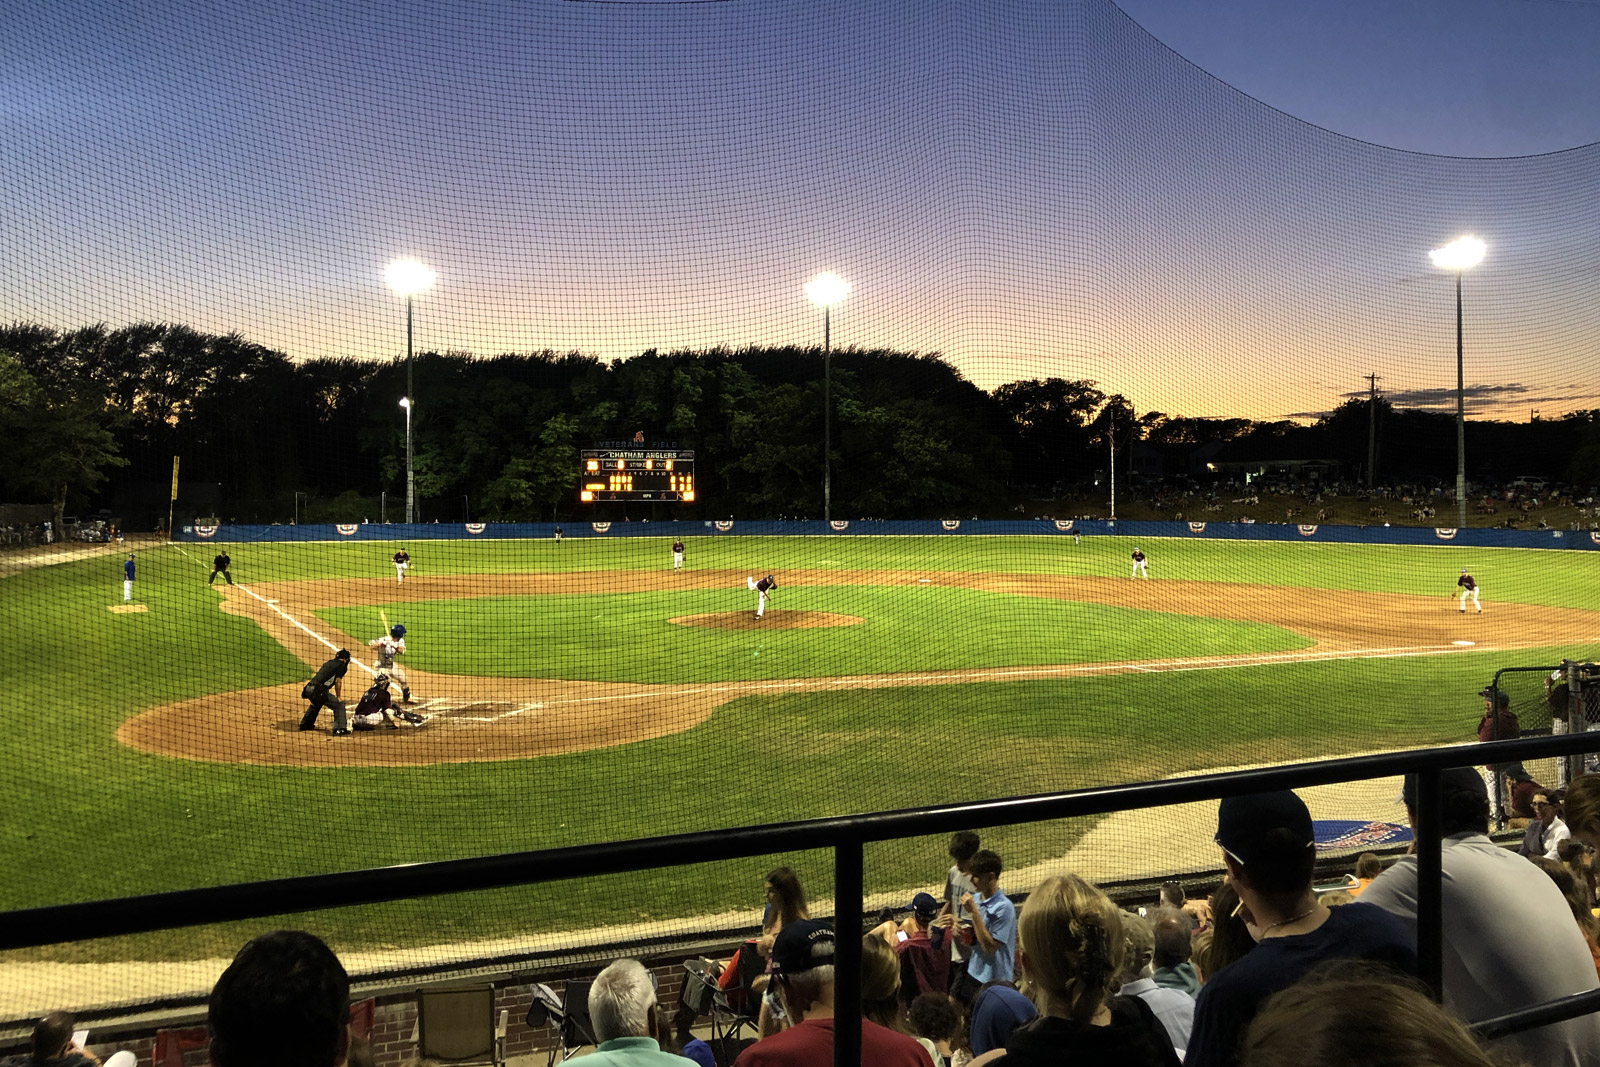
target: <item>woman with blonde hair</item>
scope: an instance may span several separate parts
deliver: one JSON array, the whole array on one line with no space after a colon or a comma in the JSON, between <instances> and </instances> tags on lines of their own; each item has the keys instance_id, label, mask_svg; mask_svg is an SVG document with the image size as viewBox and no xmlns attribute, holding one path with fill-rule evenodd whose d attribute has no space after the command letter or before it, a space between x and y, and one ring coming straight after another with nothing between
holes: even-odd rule
<instances>
[{"instance_id":1,"label":"woman with blonde hair","mask_svg":"<svg viewBox=\"0 0 1600 1067\"><path fill-rule=\"evenodd\" d=\"M1024 990L1040 1010L1040 1017L1013 1032L1006 1045L1005 1067L1037 1065L1071 1065L1077 1067L1173 1067L1180 1063L1164 1028L1141 998L1116 996L1127 950L1119 909L1097 888L1073 874L1048 878L1029 895L1019 925L1018 963L1024 976Z\"/></svg>"},{"instance_id":2,"label":"woman with blonde hair","mask_svg":"<svg viewBox=\"0 0 1600 1067\"><path fill-rule=\"evenodd\" d=\"M1250 1023L1238 1057L1241 1067L1276 1067L1285 1063L1314 1067L1384 1067L1397 1063L1414 1067L1510 1067L1521 1063L1503 1051L1488 1051L1463 1024L1433 1001L1416 981L1370 961L1344 960L1327 964L1286 989L1272 995Z\"/></svg>"}]
</instances>

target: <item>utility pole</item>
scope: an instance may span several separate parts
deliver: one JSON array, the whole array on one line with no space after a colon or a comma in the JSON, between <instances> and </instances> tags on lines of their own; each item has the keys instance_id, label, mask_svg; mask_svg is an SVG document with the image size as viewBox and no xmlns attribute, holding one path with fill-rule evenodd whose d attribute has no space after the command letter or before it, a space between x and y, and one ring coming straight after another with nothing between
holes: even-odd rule
<instances>
[{"instance_id":1,"label":"utility pole","mask_svg":"<svg viewBox=\"0 0 1600 1067\"><path fill-rule=\"evenodd\" d=\"M1369 434L1367 454L1367 475L1366 484L1369 491L1374 488L1375 478L1376 444L1376 395L1375 384L1377 380L1382 380L1374 372L1366 376L1369 382Z\"/></svg>"}]
</instances>

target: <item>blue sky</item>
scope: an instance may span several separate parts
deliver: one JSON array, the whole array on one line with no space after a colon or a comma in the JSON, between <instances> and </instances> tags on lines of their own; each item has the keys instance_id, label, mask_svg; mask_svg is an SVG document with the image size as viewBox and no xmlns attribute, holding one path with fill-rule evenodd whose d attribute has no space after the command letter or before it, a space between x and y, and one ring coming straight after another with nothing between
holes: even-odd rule
<instances>
[{"instance_id":1,"label":"blue sky","mask_svg":"<svg viewBox=\"0 0 1600 1067\"><path fill-rule=\"evenodd\" d=\"M1453 378L1453 281L1428 268L1426 250L1470 230L1490 241L1490 258L1467 279L1473 413L1506 418L1600 406L1600 306L1594 249L1600 246L1600 2L1537 0L1306 3L1061 0L649 3L285 0L269 7L184 0L56 0L0 25L8 57L0 85L0 317L67 326L155 319L241 333L291 354L391 358L403 343L398 304L379 279L389 259L412 254L438 270L439 286L417 301L419 344L484 354L551 347L621 359L642 349L820 342L820 318L799 290L816 271L837 270L856 288L833 313L834 342L943 352L984 388L1027 376L1085 377L1169 414L1301 416L1330 408L1375 370L1395 396L1432 402Z\"/></svg>"}]
</instances>

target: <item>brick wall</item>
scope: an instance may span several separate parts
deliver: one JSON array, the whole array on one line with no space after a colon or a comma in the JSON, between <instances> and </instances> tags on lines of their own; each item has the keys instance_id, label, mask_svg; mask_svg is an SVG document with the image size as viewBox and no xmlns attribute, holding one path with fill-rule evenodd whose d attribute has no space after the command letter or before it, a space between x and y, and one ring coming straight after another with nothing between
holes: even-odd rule
<instances>
[{"instance_id":1,"label":"brick wall","mask_svg":"<svg viewBox=\"0 0 1600 1067\"><path fill-rule=\"evenodd\" d=\"M579 971L532 975L519 974L491 980L495 987L495 1020L503 1010L509 1013L505 1055L511 1058L542 1054L557 1044L560 1036L553 1024L531 1029L526 1023L534 981L546 985L559 997L563 996L568 979L593 977L602 967L597 964ZM370 1041L377 1067L399 1067L415 1056L417 1008L415 989L377 995ZM155 1067L153 1056L157 1030L204 1026L204 1020L191 1013L157 1024L120 1026L109 1023L94 1024L91 1050L103 1061L118 1050L134 1051L140 1067ZM646 961L656 975L658 1002L669 1018L676 1009L685 973L683 963L689 956L682 954ZM183 1067L209 1067L208 1049L201 1047L183 1052ZM25 1042L21 1047L0 1050L0 1055L27 1052Z\"/></svg>"}]
</instances>

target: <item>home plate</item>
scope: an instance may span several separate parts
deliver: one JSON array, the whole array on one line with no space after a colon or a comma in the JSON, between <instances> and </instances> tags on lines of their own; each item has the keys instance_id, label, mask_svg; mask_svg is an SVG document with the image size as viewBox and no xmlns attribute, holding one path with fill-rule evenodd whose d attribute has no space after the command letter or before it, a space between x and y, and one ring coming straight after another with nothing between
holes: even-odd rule
<instances>
[{"instance_id":1,"label":"home plate","mask_svg":"<svg viewBox=\"0 0 1600 1067\"><path fill-rule=\"evenodd\" d=\"M1452 642L1452 645L1470 647L1475 645L1475 642L1464 640L1456 640Z\"/></svg>"}]
</instances>

